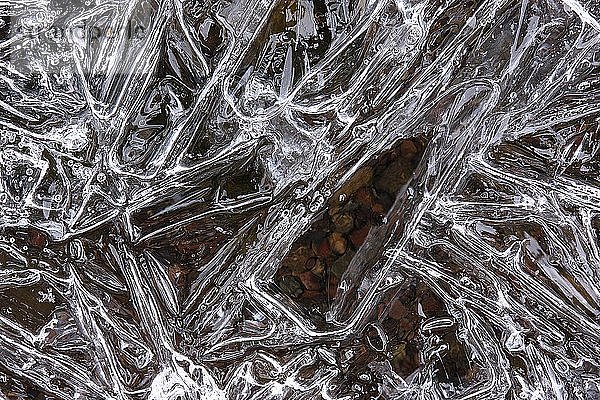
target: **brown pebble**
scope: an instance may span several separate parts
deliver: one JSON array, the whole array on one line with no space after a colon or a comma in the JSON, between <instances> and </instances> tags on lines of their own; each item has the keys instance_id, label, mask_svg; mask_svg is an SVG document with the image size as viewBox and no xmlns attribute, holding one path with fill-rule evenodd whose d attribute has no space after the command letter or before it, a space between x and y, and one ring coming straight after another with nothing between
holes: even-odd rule
<instances>
[{"instance_id":1,"label":"brown pebble","mask_svg":"<svg viewBox=\"0 0 600 400\"><path fill-rule=\"evenodd\" d=\"M329 298L332 299L336 297L339 284L339 280L336 276L332 275L329 279L327 283L326 291Z\"/></svg>"},{"instance_id":2,"label":"brown pebble","mask_svg":"<svg viewBox=\"0 0 600 400\"><path fill-rule=\"evenodd\" d=\"M439 316L447 314L446 308L444 302L437 296L432 292L426 292L421 295L420 302L424 313L428 316Z\"/></svg>"},{"instance_id":3,"label":"brown pebble","mask_svg":"<svg viewBox=\"0 0 600 400\"><path fill-rule=\"evenodd\" d=\"M382 204L377 203L372 206L372 208L373 212L379 215L383 215L385 214L385 210Z\"/></svg>"},{"instance_id":4,"label":"brown pebble","mask_svg":"<svg viewBox=\"0 0 600 400\"><path fill-rule=\"evenodd\" d=\"M374 184L376 190L386 192L393 197L395 197L399 190L409 179L412 174L413 169L409 162L406 159L401 158L396 159L385 167L376 178Z\"/></svg>"},{"instance_id":5,"label":"brown pebble","mask_svg":"<svg viewBox=\"0 0 600 400\"><path fill-rule=\"evenodd\" d=\"M276 272L276 276L279 277L292 274L292 269L285 265L282 265Z\"/></svg>"},{"instance_id":6,"label":"brown pebble","mask_svg":"<svg viewBox=\"0 0 600 400\"><path fill-rule=\"evenodd\" d=\"M312 270L314 267L319 258L315 257L311 257L306 261L305 266L306 270Z\"/></svg>"},{"instance_id":7,"label":"brown pebble","mask_svg":"<svg viewBox=\"0 0 600 400\"><path fill-rule=\"evenodd\" d=\"M317 259L314 265L311 270L312 273L319 276L323 276L325 269L325 264L319 260Z\"/></svg>"},{"instance_id":8,"label":"brown pebble","mask_svg":"<svg viewBox=\"0 0 600 400\"><path fill-rule=\"evenodd\" d=\"M303 292L302 284L297 277L290 276L284 276L279 279L277 284L283 292L287 294L293 298L297 298L301 296Z\"/></svg>"},{"instance_id":9,"label":"brown pebble","mask_svg":"<svg viewBox=\"0 0 600 400\"><path fill-rule=\"evenodd\" d=\"M332 199L334 204L344 203L340 200L340 196L344 195L346 198L351 195L355 192L361 187L366 185L372 180L373 176L373 169L369 166L365 166L357 171L354 175L352 175L348 181L335 193Z\"/></svg>"},{"instance_id":10,"label":"brown pebble","mask_svg":"<svg viewBox=\"0 0 600 400\"><path fill-rule=\"evenodd\" d=\"M285 257L282 263L285 266L289 267L293 272L300 273L306 271L309 267L309 259L314 256L314 254L311 249L305 246L301 246L293 251Z\"/></svg>"},{"instance_id":11,"label":"brown pebble","mask_svg":"<svg viewBox=\"0 0 600 400\"><path fill-rule=\"evenodd\" d=\"M331 249L328 240L323 240L319 241L314 241L311 246L315 254L319 257L324 258L330 255L331 253Z\"/></svg>"},{"instance_id":12,"label":"brown pebble","mask_svg":"<svg viewBox=\"0 0 600 400\"><path fill-rule=\"evenodd\" d=\"M299 279L300 279L304 287L309 291L317 291L321 289L321 283L320 279L316 275L309 271L308 271L299 275Z\"/></svg>"},{"instance_id":13,"label":"brown pebble","mask_svg":"<svg viewBox=\"0 0 600 400\"><path fill-rule=\"evenodd\" d=\"M359 204L367 208L371 208L373 204L374 200L372 193L370 188L366 187L362 187L355 193L355 197L354 197Z\"/></svg>"},{"instance_id":14,"label":"brown pebble","mask_svg":"<svg viewBox=\"0 0 600 400\"><path fill-rule=\"evenodd\" d=\"M33 230L29 232L29 242L32 246L40 248L46 246L47 242L46 236L42 233L38 231Z\"/></svg>"},{"instance_id":15,"label":"brown pebble","mask_svg":"<svg viewBox=\"0 0 600 400\"><path fill-rule=\"evenodd\" d=\"M400 320L408 316L410 312L409 311L400 301L397 300L392 303L390 308L388 314L389 317L397 320Z\"/></svg>"},{"instance_id":16,"label":"brown pebble","mask_svg":"<svg viewBox=\"0 0 600 400\"><path fill-rule=\"evenodd\" d=\"M350 239L352 243L355 247L356 248L360 247L364 242L369 232L370 228L368 225L354 231L350 234Z\"/></svg>"},{"instance_id":17,"label":"brown pebble","mask_svg":"<svg viewBox=\"0 0 600 400\"><path fill-rule=\"evenodd\" d=\"M414 157L417 153L417 148L413 141L409 140L404 140L400 145L400 149L403 156L410 159Z\"/></svg>"},{"instance_id":18,"label":"brown pebble","mask_svg":"<svg viewBox=\"0 0 600 400\"><path fill-rule=\"evenodd\" d=\"M341 255L345 253L346 252L347 242L345 238L339 233L337 232L333 232L328 238L330 248L332 249L335 254Z\"/></svg>"},{"instance_id":19,"label":"brown pebble","mask_svg":"<svg viewBox=\"0 0 600 400\"><path fill-rule=\"evenodd\" d=\"M329 216L332 217L339 213L341 209L341 206L339 205L331 205L328 209L327 211ZM338 202L338 199L335 199L331 201L334 202Z\"/></svg>"},{"instance_id":20,"label":"brown pebble","mask_svg":"<svg viewBox=\"0 0 600 400\"><path fill-rule=\"evenodd\" d=\"M335 226L335 231L342 233L347 233L353 228L354 222L353 218L347 214L339 214L332 217L332 220Z\"/></svg>"}]
</instances>

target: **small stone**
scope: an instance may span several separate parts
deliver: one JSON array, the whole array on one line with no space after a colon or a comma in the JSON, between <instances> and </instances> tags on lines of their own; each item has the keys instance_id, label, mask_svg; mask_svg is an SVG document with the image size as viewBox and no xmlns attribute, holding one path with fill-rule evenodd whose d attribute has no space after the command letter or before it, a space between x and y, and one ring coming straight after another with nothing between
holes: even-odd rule
<instances>
[{"instance_id":1,"label":"small stone","mask_svg":"<svg viewBox=\"0 0 600 400\"><path fill-rule=\"evenodd\" d=\"M317 291L321 289L321 280L316 275L309 271L299 274L299 278L306 290L311 291Z\"/></svg>"},{"instance_id":2,"label":"small stone","mask_svg":"<svg viewBox=\"0 0 600 400\"><path fill-rule=\"evenodd\" d=\"M318 258L316 257L312 257L308 259L305 264L305 269L308 271L312 270L312 269L317 261L318 261Z\"/></svg>"},{"instance_id":3,"label":"small stone","mask_svg":"<svg viewBox=\"0 0 600 400\"><path fill-rule=\"evenodd\" d=\"M356 248L360 247L364 242L370 230L370 228L368 225L354 231L350 234L350 240L351 242L354 246Z\"/></svg>"},{"instance_id":4,"label":"small stone","mask_svg":"<svg viewBox=\"0 0 600 400\"><path fill-rule=\"evenodd\" d=\"M413 171L411 166L403 159L397 159L387 166L375 180L375 189L384 191L393 196L395 196L403 185L408 181Z\"/></svg>"},{"instance_id":5,"label":"small stone","mask_svg":"<svg viewBox=\"0 0 600 400\"><path fill-rule=\"evenodd\" d=\"M332 217L339 213L342 207L341 204L338 203L337 200L332 200L332 203L336 203L330 206L327 211L329 216Z\"/></svg>"},{"instance_id":6,"label":"small stone","mask_svg":"<svg viewBox=\"0 0 600 400\"><path fill-rule=\"evenodd\" d=\"M341 255L345 253L346 251L347 246L347 242L345 238L339 233L337 232L333 232L328 238L330 248L332 249L335 254Z\"/></svg>"},{"instance_id":7,"label":"small stone","mask_svg":"<svg viewBox=\"0 0 600 400\"><path fill-rule=\"evenodd\" d=\"M325 269L325 264L321 262L321 261L317 259L311 270L312 273L318 276L323 276Z\"/></svg>"},{"instance_id":8,"label":"small stone","mask_svg":"<svg viewBox=\"0 0 600 400\"><path fill-rule=\"evenodd\" d=\"M346 195L341 198L347 197L352 194L362 187L367 185L372 180L373 176L373 169L369 166L365 166L357 171L333 196L333 202L340 203L340 195Z\"/></svg>"},{"instance_id":9,"label":"small stone","mask_svg":"<svg viewBox=\"0 0 600 400\"><path fill-rule=\"evenodd\" d=\"M410 159L414 157L417 153L417 148L415 144L412 140L404 140L400 145L400 150L403 156L404 157Z\"/></svg>"},{"instance_id":10,"label":"small stone","mask_svg":"<svg viewBox=\"0 0 600 400\"><path fill-rule=\"evenodd\" d=\"M30 232L29 230L29 243L33 246L39 248L45 247L47 243L47 239L45 235L44 234L40 232L35 230L31 230Z\"/></svg>"},{"instance_id":11,"label":"small stone","mask_svg":"<svg viewBox=\"0 0 600 400\"><path fill-rule=\"evenodd\" d=\"M338 232L343 233L347 233L353 228L354 222L353 218L350 215L346 214L339 214L334 216L333 217L332 219L335 226L335 230Z\"/></svg>"},{"instance_id":12,"label":"small stone","mask_svg":"<svg viewBox=\"0 0 600 400\"><path fill-rule=\"evenodd\" d=\"M374 202L374 198L371 189L368 187L362 187L355 193L355 197L354 197L359 204L366 208L371 208Z\"/></svg>"},{"instance_id":13,"label":"small stone","mask_svg":"<svg viewBox=\"0 0 600 400\"><path fill-rule=\"evenodd\" d=\"M331 253L331 249L328 240L322 240L320 241L313 241L312 245L311 246L315 254L319 257L324 258L328 257Z\"/></svg>"},{"instance_id":14,"label":"small stone","mask_svg":"<svg viewBox=\"0 0 600 400\"><path fill-rule=\"evenodd\" d=\"M447 311L444 302L437 296L431 291L427 291L420 296L419 304L420 303L424 313L428 316L442 316L447 315Z\"/></svg>"},{"instance_id":15,"label":"small stone","mask_svg":"<svg viewBox=\"0 0 600 400\"><path fill-rule=\"evenodd\" d=\"M373 212L379 215L383 215L387 212L386 211L382 204L376 203L372 206L372 208Z\"/></svg>"},{"instance_id":16,"label":"small stone","mask_svg":"<svg viewBox=\"0 0 600 400\"><path fill-rule=\"evenodd\" d=\"M406 317L410 314L410 312L400 301L396 300L397 301L393 301L388 313L388 316L396 320L400 320Z\"/></svg>"},{"instance_id":17,"label":"small stone","mask_svg":"<svg viewBox=\"0 0 600 400\"><path fill-rule=\"evenodd\" d=\"M282 291L288 295L293 298L298 298L303 293L302 284L299 279L293 276L285 276L280 279L279 286Z\"/></svg>"},{"instance_id":18,"label":"small stone","mask_svg":"<svg viewBox=\"0 0 600 400\"><path fill-rule=\"evenodd\" d=\"M331 273L340 279L344 273L347 269L351 261L354 256L354 252L348 250L343 256L334 261L331 267Z\"/></svg>"},{"instance_id":19,"label":"small stone","mask_svg":"<svg viewBox=\"0 0 600 400\"><path fill-rule=\"evenodd\" d=\"M315 256L311 249L305 246L301 246L296 249L292 251L289 255L285 257L282 263L285 266L289 267L293 271L298 273L306 271L309 259Z\"/></svg>"}]
</instances>

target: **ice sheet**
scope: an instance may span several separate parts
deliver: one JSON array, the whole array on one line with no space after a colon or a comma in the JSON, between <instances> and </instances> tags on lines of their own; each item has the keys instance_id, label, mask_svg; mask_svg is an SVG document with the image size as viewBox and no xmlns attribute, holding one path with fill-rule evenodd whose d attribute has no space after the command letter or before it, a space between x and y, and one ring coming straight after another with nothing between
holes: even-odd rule
<instances>
[{"instance_id":1,"label":"ice sheet","mask_svg":"<svg viewBox=\"0 0 600 400\"><path fill-rule=\"evenodd\" d=\"M0 393L6 399L477 399L600 399L600 3L594 0L260 0L0 0Z\"/></svg>"}]
</instances>

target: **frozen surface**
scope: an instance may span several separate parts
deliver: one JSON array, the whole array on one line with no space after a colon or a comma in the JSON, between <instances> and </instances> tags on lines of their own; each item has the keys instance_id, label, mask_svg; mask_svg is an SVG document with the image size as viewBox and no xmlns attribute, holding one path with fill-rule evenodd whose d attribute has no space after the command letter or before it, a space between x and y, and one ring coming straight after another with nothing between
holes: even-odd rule
<instances>
[{"instance_id":1,"label":"frozen surface","mask_svg":"<svg viewBox=\"0 0 600 400\"><path fill-rule=\"evenodd\" d=\"M0 390L6 399L431 399L600 399L600 3L596 0L270 0L95 0L0 0Z\"/></svg>"}]
</instances>

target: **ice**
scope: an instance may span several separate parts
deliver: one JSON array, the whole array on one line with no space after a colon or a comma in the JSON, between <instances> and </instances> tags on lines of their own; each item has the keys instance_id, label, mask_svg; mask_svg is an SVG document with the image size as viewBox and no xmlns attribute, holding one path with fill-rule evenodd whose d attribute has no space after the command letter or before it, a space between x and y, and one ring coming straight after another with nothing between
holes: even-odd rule
<instances>
[{"instance_id":1,"label":"ice","mask_svg":"<svg viewBox=\"0 0 600 400\"><path fill-rule=\"evenodd\" d=\"M163 0L0 0L0 392L5 399L240 399L529 399L600 400L600 107L600 3L593 0L274 0Z\"/></svg>"}]
</instances>

